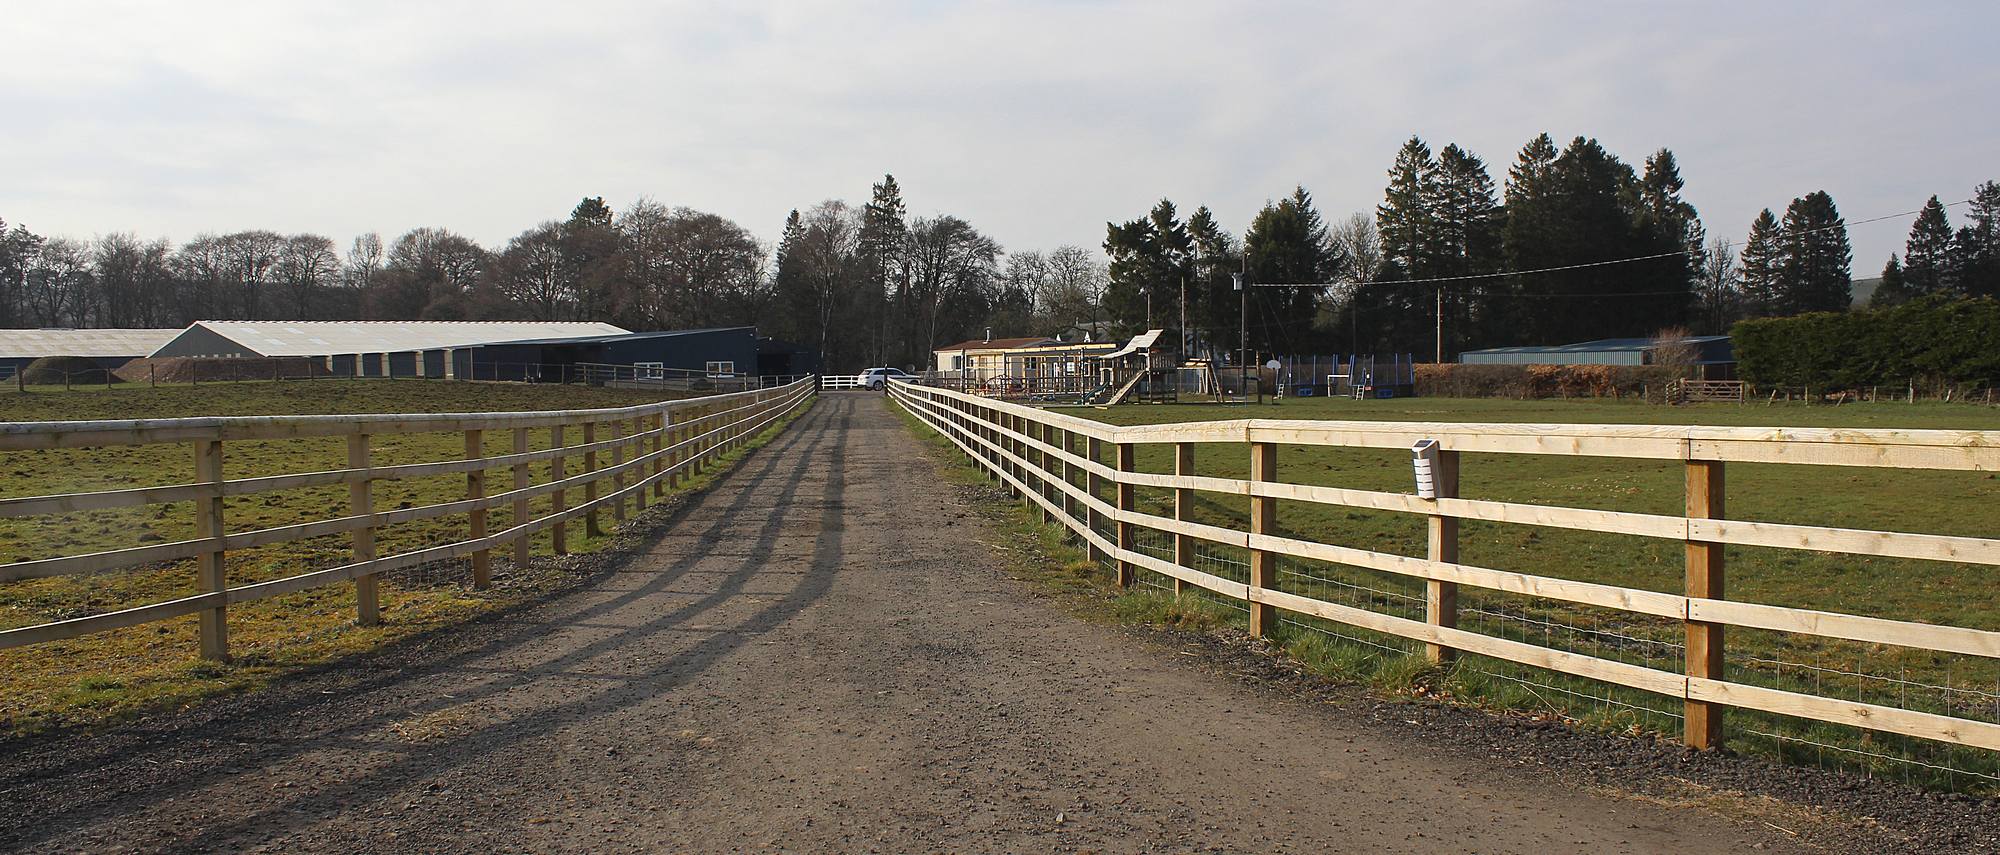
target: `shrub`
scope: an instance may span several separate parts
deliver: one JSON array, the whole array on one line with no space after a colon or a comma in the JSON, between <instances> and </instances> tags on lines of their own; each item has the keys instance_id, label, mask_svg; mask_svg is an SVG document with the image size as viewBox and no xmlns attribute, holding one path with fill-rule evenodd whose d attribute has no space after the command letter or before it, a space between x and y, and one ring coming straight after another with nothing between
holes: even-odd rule
<instances>
[{"instance_id":1,"label":"shrub","mask_svg":"<svg viewBox=\"0 0 2000 855\"><path fill-rule=\"evenodd\" d=\"M1842 313L1829 312L1741 321L1731 330L1741 376L1749 382L1769 386L1794 386L1831 391L1910 382L1925 388L1945 388L2000 379L2000 302L1987 298L1953 300L1936 297L1911 301L1891 308Z\"/></svg>"},{"instance_id":2,"label":"shrub","mask_svg":"<svg viewBox=\"0 0 2000 855\"><path fill-rule=\"evenodd\" d=\"M1582 365L1529 364L1525 365L1448 364L1420 364L1415 367L1416 393L1424 397L1568 398L1633 397L1649 394L1658 396L1672 379L1688 375L1691 369L1666 366Z\"/></svg>"}]
</instances>

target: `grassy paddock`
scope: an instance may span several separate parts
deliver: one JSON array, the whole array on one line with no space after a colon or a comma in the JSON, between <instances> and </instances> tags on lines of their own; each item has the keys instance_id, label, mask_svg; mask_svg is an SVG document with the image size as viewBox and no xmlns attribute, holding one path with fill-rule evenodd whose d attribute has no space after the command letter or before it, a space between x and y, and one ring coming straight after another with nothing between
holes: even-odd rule
<instances>
[{"instance_id":1,"label":"grassy paddock","mask_svg":"<svg viewBox=\"0 0 2000 855\"><path fill-rule=\"evenodd\" d=\"M1740 425L1748 426L2000 429L2000 410L1980 405L1932 404L1660 406L1613 400L1410 399L1406 400L1293 399L1266 405L1127 405L1109 409L1067 408L1062 413L1118 424L1262 418L1426 421ZM1426 673L1419 645L1286 612L1281 639L1301 661L1332 676L1639 735L1678 736L1680 701L1479 657L1467 657L1447 672ZM1727 514L1735 519L1987 537L2000 535L2000 479L1991 473L1730 464ZM1991 567L1762 548L1728 547L1728 592L1731 599L2000 631L2000 604ZM1729 680L2000 722L2000 664L1994 660L1749 630L1730 630ZM1678 515L1683 503L1682 465L1674 461L1463 453L1460 495L1468 498ZM1461 524L1461 560L1471 565L1679 594L1684 578L1682 546L1676 541L1468 520ZM2000 791L2000 760L1992 753L1760 714L1730 713L1730 748L1854 768L1942 788ZM1461 587L1460 626L1487 634L1673 671L1684 662L1680 623L1596 608ZM1420 558L1427 549L1422 516L1280 501L1280 534ZM1279 584L1284 590L1419 620L1425 615L1422 580L1288 557L1280 561ZM1414 489L1406 450L1283 446L1277 476L1287 482L1408 493ZM1201 444L1196 453L1197 475L1247 478L1250 451L1244 444ZM1200 493L1194 518L1212 524L1247 527L1248 500ZM1204 544L1197 554L1203 570L1246 581L1243 551ZM1134 454L1140 472L1172 472L1172 446L1140 445ZM1171 491L1136 488L1141 510L1171 517ZM1137 549L1171 558L1171 536L1141 529ZM1170 582L1142 572L1140 581L1171 592Z\"/></svg>"},{"instance_id":2,"label":"grassy paddock","mask_svg":"<svg viewBox=\"0 0 2000 855\"><path fill-rule=\"evenodd\" d=\"M354 586L340 583L229 609L233 662L224 666L196 659L196 618L189 616L57 642L0 651L0 734L25 734L63 725L89 724L260 685L272 678L517 603L566 583L569 575L541 564L525 574L512 571L511 552L494 550L495 587L470 592L462 561L387 574L381 586L381 624L369 628L354 625ZM514 384L365 380L340 383L235 384L120 391L118 395L19 395L0 392L0 415L10 421L241 415L520 411L630 406L666 398L658 392ZM0 494L7 497L185 483L193 480L193 451L183 444L0 453ZM21 561L183 539L194 536L193 507L182 503L0 520L0 561ZM196 593L192 560L122 572L0 583L0 629L100 613ZM345 439L338 437L224 443L226 478L345 468ZM229 552L228 581L236 585L288 576L349 561L350 535L343 534ZM229 498L225 512L231 532L311 521L348 506L345 484ZM443 460L464 455L461 433L380 435L373 450L377 466ZM454 475L377 483L373 495L377 511L463 499L466 477ZM461 514L377 529L378 555L464 539L467 521ZM589 537L580 521L569 526L571 552L600 550L612 539L612 515L606 510L604 536ZM489 456L512 452L511 431L487 431L483 448ZM511 506L489 510L489 531L511 525ZM512 477L500 468L488 473L489 491L509 489ZM549 531L531 539L534 555L552 554ZM549 430L530 431L530 449L549 448ZM535 484L549 480L549 465L530 467ZM531 501L531 514L547 513L550 496ZM697 489L722 466L681 486ZM582 441L578 431L570 430L567 445Z\"/></svg>"}]
</instances>

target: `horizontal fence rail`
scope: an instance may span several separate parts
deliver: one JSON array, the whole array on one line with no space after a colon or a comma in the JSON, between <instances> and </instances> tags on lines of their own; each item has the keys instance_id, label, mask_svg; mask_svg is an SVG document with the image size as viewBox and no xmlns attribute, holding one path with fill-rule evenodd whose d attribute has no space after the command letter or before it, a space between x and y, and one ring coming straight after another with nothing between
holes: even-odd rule
<instances>
[{"instance_id":1,"label":"horizontal fence rail","mask_svg":"<svg viewBox=\"0 0 2000 855\"><path fill-rule=\"evenodd\" d=\"M1680 702L1684 741L1698 749L1719 746L1725 707L1778 715L2000 752L2000 690L1976 693L1994 718L1983 719L1728 680L1724 642L1727 627L1992 659L2000 658L2000 632L1728 600L1722 588L1724 546L1748 546L2000 566L2000 539L1725 520L1723 468L1731 462L2000 472L2000 432L1958 431L1243 420L1116 426L936 387L899 382L890 385L893 398L1052 521L1075 533L1095 559L1112 563L1122 585L1143 569L1170 578L1175 592L1203 589L1248 610L1253 634L1268 636L1301 615L1422 645L1434 662L1471 654L1649 692ZM1466 452L1675 461L1686 470L1683 513L1651 514L1457 498L1459 455ZM1677 594L1488 568L1459 562L1458 522L1476 520L1679 541L1685 552L1686 587ZM1459 587L1601 609L1679 626L1681 640L1656 643L1674 651L1667 668L1575 652L1459 627ZM1405 449L1422 440L1436 441L1435 496L1297 484L1277 480L1279 446ZM1331 544L1278 533L1278 503L1297 502L1415 515L1429 526L1425 558ZM1405 611L1336 602L1281 589L1279 559L1361 568L1422 584ZM1192 475L1196 449L1204 444L1249 445L1249 479ZM1250 509L1247 526L1221 526L1192 521L1184 511L1199 493L1243 497ZM1133 472L1135 446L1171 446L1176 475ZM1135 487L1171 491L1173 517L1142 512L1133 499ZM1230 561L1199 553L1200 543L1234 550L1243 578L1230 578ZM1981 581L1965 595L1989 598L1993 586Z\"/></svg>"},{"instance_id":2,"label":"horizontal fence rail","mask_svg":"<svg viewBox=\"0 0 2000 855\"><path fill-rule=\"evenodd\" d=\"M184 484L0 499L0 519L185 502L196 504L195 538L99 552L0 564L0 582L151 568L162 562L195 559L199 593L162 602L0 631L0 649L53 641L192 614L200 615L201 655L223 660L228 657L227 606L347 581L356 583L357 620L364 625L378 621L376 582L381 573L469 555L474 588L489 585L492 549L511 547L516 565L526 567L530 536L549 529L556 554L566 553L566 525L580 519L594 535L604 510L623 520L628 505L643 509L647 501L806 404L817 386L809 376L776 387L620 408L532 412L229 417L0 424L0 451L182 444L193 448L194 481ZM223 459L229 442L338 436L347 439L346 468L232 479L223 477ZM351 534L351 562L252 584L229 585L225 561L230 551L339 534ZM345 484L349 505L315 521L245 531L229 530L224 499L268 492ZM462 432L465 458L396 465L371 465L372 448L381 437ZM463 500L376 511L372 487L384 482L463 473L467 483ZM376 555L376 530L404 522L463 515L468 521L466 538L396 554ZM488 456L483 443L487 432L511 431L512 453ZM497 508L511 509L506 529L487 531L487 512ZM529 450L529 430L546 429L552 448ZM511 473L511 489L488 490L492 472ZM529 464L547 462L549 480L531 484ZM531 517L529 501L551 496L550 513Z\"/></svg>"}]
</instances>

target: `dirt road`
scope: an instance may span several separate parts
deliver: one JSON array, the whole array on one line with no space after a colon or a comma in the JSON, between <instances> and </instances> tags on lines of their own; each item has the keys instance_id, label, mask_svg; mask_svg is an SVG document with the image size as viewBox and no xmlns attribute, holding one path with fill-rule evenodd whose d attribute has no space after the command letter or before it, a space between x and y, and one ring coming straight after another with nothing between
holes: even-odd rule
<instances>
[{"instance_id":1,"label":"dirt road","mask_svg":"<svg viewBox=\"0 0 2000 855\"><path fill-rule=\"evenodd\" d=\"M811 852L1051 851L1558 852L1785 851L1786 839L1756 824L1578 791L1518 770L1504 758L1413 750L1410 740L1343 716L1339 708L1268 697L1194 665L1173 643L1076 621L1005 575L982 540L994 538L931 471L914 440L875 395L828 394L786 434L680 513L667 530L597 583L519 612L201 712L54 742L0 760L0 849L35 851L633 852L771 850Z\"/></svg>"}]
</instances>

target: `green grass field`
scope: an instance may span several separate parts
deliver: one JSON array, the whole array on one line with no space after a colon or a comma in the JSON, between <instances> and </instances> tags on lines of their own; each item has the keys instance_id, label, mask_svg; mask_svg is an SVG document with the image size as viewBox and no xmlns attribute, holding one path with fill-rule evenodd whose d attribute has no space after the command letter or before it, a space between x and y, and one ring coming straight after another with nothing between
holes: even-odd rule
<instances>
[{"instance_id":1,"label":"green grass field","mask_svg":"<svg viewBox=\"0 0 2000 855\"><path fill-rule=\"evenodd\" d=\"M1475 399L1294 399L1260 405L1125 405L1108 409L1068 408L1058 412L1119 424L1262 418L1421 421L1746 425L1750 426L2000 429L2000 409L1976 405L1927 404L1663 406L1612 400L1526 401ZM1727 488L1728 517L1761 521L1987 537L2000 536L2000 476L1986 473L1730 464ZM2000 631L1999 567L1730 546L1726 588L1731 599ZM2000 722L2000 663L1985 659L1732 628L1728 637L1730 680ZM1683 501L1682 465L1672 461L1468 453L1462 456L1462 497L1678 515ZM1466 520L1461 533L1462 562L1499 569L1673 593L1683 590L1683 549L1677 541ZM1677 672L1682 665L1681 627L1671 621L1467 588L1461 590L1462 628ZM2000 788L2000 764L1994 755L1774 717L1734 713L1730 746L1857 765L1937 786ZM1678 733L1679 702L1473 657L1428 689L1498 706L1539 710L1594 726L1635 733ZM1426 552L1426 523L1421 516L1280 501L1280 532L1322 542L1419 557ZM1422 620L1422 580L1287 557L1281 561L1280 585L1298 593ZM1279 450L1279 479L1296 483L1409 493L1414 490L1407 451L1285 446ZM1396 639L1289 615L1287 626L1310 657L1410 670L1402 655L1421 649ZM1197 474L1247 478L1250 453L1246 445L1203 444L1197 451ZM1247 499L1201 493L1195 517L1205 523L1247 526ZM1245 556L1216 546L1203 550L1204 569L1243 579ZM1140 445L1135 454L1141 472L1172 472L1172 447ZM1138 488L1141 509L1171 517L1170 492ZM1146 530L1138 548L1171 558L1171 537Z\"/></svg>"},{"instance_id":2,"label":"green grass field","mask_svg":"<svg viewBox=\"0 0 2000 855\"><path fill-rule=\"evenodd\" d=\"M0 734L32 732L59 725L87 724L253 686L270 678L521 601L566 581L560 572L511 573L507 554L495 551L495 588L472 593L458 571L420 568L388 575L382 586L382 624L355 626L353 585L339 584L230 608L233 662L224 667L198 660L193 616L0 652ZM256 383L45 393L0 392L0 418L25 421L240 415L514 411L618 407L662 399L657 392L514 384L368 380L336 383ZM0 495L10 497L192 482L194 453L188 444L0 453ZM0 561L8 562L110 550L194 536L190 502L52 516L0 519ZM192 561L125 572L0 583L0 629L111 611L195 593ZM224 444L226 478L345 468L343 437ZM226 560L232 586L287 576L349 561L350 537L343 534L231 552ZM347 508L347 489L342 484L229 498L224 512L231 532L310 521ZM436 433L377 437L373 459L379 466L463 457L462 434ZM374 494L376 511L463 499L465 475L378 482ZM468 521L459 515L378 528L378 555L465 539ZM590 537L579 522L569 525L571 552L589 552L610 542L611 514L604 513L606 536ZM510 431L488 431L483 442L489 456L512 451ZM504 469L488 473L489 491L507 490L512 480ZM509 508L489 511L490 531L510 525ZM535 555L551 553L549 531L532 539ZM548 448L549 431L534 430L530 448ZM531 467L535 484L548 480L549 467ZM546 495L530 504L536 516L550 508ZM704 484L718 468L683 488Z\"/></svg>"}]
</instances>

